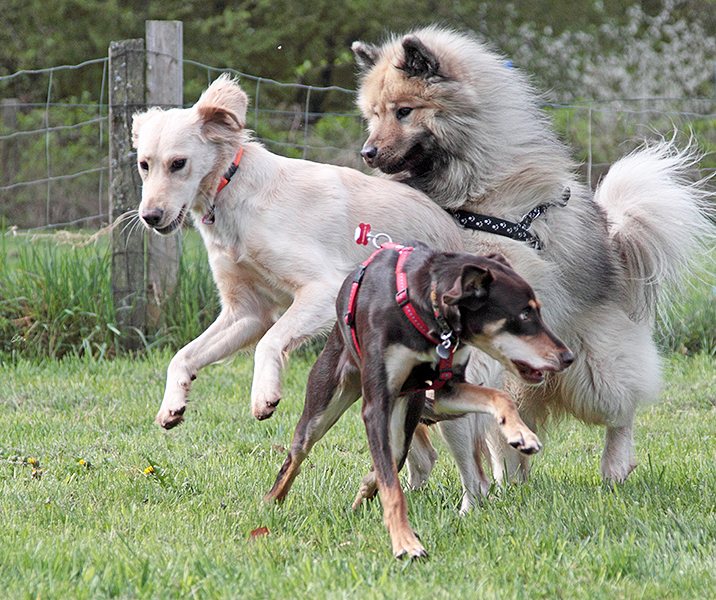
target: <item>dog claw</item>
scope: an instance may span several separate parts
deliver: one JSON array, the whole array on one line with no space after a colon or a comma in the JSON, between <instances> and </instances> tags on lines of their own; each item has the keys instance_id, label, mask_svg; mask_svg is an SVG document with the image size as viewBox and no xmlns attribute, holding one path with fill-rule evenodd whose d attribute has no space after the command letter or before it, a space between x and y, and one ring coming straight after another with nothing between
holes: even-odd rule
<instances>
[{"instance_id":1,"label":"dog claw","mask_svg":"<svg viewBox=\"0 0 716 600\"><path fill-rule=\"evenodd\" d=\"M406 558L410 560L414 560L427 559L428 555L427 551L423 547L418 550L414 550L410 552L404 549L395 555L398 560L402 560Z\"/></svg>"}]
</instances>

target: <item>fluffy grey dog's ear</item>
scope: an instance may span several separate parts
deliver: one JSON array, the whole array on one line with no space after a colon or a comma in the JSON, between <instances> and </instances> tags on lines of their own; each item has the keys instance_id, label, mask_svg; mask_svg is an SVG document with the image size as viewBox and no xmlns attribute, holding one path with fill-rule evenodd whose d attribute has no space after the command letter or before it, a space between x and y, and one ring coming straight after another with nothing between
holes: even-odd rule
<instances>
[{"instance_id":1,"label":"fluffy grey dog's ear","mask_svg":"<svg viewBox=\"0 0 716 600\"><path fill-rule=\"evenodd\" d=\"M362 71L366 71L373 67L377 61L379 53L379 49L377 46L359 41L354 41L351 47L353 52L358 66Z\"/></svg>"},{"instance_id":2,"label":"fluffy grey dog's ear","mask_svg":"<svg viewBox=\"0 0 716 600\"><path fill-rule=\"evenodd\" d=\"M437 58L423 43L419 38L413 35L407 35L401 40L405 55L405 60L403 64L400 68L410 77L415 77L425 79L435 77L440 75L440 65Z\"/></svg>"}]
</instances>

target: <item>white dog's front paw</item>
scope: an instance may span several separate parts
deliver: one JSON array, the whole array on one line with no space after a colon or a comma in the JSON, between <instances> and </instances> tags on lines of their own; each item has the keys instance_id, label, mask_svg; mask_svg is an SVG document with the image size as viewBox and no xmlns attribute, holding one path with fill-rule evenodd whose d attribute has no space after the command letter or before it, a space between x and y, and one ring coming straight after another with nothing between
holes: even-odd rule
<instances>
[{"instance_id":1,"label":"white dog's front paw","mask_svg":"<svg viewBox=\"0 0 716 600\"><path fill-rule=\"evenodd\" d=\"M252 416L258 420L264 420L271 417L275 411L281 399L280 394L276 393L277 394L257 394L256 396L252 396L251 405Z\"/></svg>"},{"instance_id":2,"label":"white dog's front paw","mask_svg":"<svg viewBox=\"0 0 716 600\"><path fill-rule=\"evenodd\" d=\"M186 409L186 393L181 390L175 394L165 393L164 399L155 419L155 422L166 429L170 429L182 423L184 419L183 415Z\"/></svg>"}]
</instances>

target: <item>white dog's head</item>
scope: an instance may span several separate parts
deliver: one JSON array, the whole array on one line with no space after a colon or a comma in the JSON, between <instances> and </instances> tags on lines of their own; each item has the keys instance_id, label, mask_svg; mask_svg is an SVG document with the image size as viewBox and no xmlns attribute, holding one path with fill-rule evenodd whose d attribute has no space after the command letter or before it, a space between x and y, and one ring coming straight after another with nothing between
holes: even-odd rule
<instances>
[{"instance_id":1,"label":"white dog's head","mask_svg":"<svg viewBox=\"0 0 716 600\"><path fill-rule=\"evenodd\" d=\"M174 232L183 222L188 210L206 211L212 202L219 180L246 139L244 128L248 101L246 95L235 80L224 74L212 83L194 106L188 109L169 109L151 108L145 112L134 115L132 133L134 146L137 151L138 168L143 182L139 215L145 225L164 235Z\"/></svg>"}]
</instances>

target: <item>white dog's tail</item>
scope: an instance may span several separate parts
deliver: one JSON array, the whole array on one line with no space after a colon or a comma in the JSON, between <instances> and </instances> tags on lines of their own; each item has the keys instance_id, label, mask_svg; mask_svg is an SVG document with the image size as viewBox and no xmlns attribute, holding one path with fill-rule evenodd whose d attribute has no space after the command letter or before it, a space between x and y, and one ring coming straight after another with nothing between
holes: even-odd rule
<instances>
[{"instance_id":1,"label":"white dog's tail","mask_svg":"<svg viewBox=\"0 0 716 600\"><path fill-rule=\"evenodd\" d=\"M611 241L622 259L629 274L630 285L629 294L635 313L653 315L659 293L665 285L677 282L698 252L699 247L706 241L714 239L714 228L709 216L714 214L711 193L704 187L708 178L695 181L690 175L697 167L700 155L693 144L680 151L672 141L663 140L631 153L615 163L596 190L595 201L606 211Z\"/></svg>"}]
</instances>

